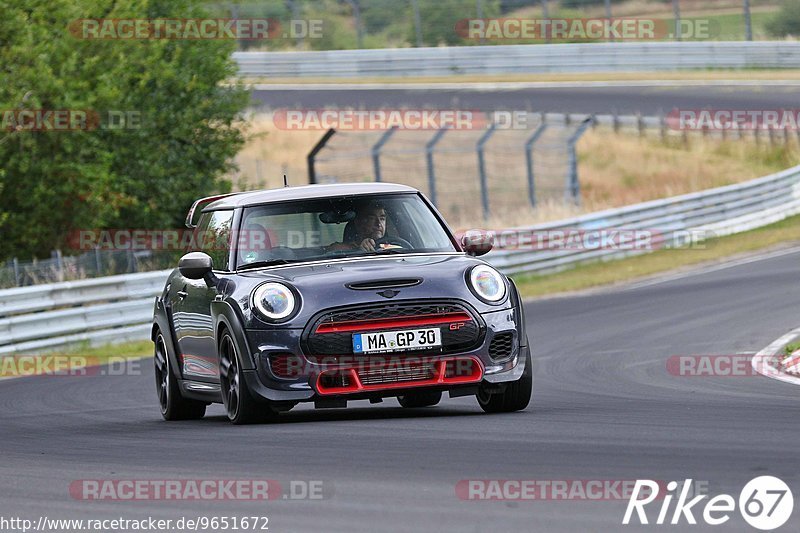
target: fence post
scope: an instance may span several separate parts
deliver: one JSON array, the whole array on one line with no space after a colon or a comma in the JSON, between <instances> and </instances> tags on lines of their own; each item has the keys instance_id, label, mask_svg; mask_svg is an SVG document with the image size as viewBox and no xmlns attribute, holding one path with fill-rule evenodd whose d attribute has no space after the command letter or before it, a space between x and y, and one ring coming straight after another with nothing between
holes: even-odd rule
<instances>
[{"instance_id":1,"label":"fence post","mask_svg":"<svg viewBox=\"0 0 800 533\"><path fill-rule=\"evenodd\" d=\"M569 186L568 191L575 205L580 205L580 187L578 175L576 148L576 143L590 125L592 120L591 118L587 118L576 130L568 140L569 172Z\"/></svg>"},{"instance_id":2,"label":"fence post","mask_svg":"<svg viewBox=\"0 0 800 533\"><path fill-rule=\"evenodd\" d=\"M286 0L290 7L292 18L295 20L299 20L301 17L299 8L296 0ZM296 44L295 45L298 50L302 48L303 41L303 37L299 34L295 40Z\"/></svg>"},{"instance_id":3,"label":"fence post","mask_svg":"<svg viewBox=\"0 0 800 533\"><path fill-rule=\"evenodd\" d=\"M317 184L317 179L315 165L315 160L317 153L324 148L331 137L336 133L336 129L330 128L323 136L312 149L307 156L308 176L309 184Z\"/></svg>"},{"instance_id":4,"label":"fence post","mask_svg":"<svg viewBox=\"0 0 800 533\"><path fill-rule=\"evenodd\" d=\"M413 12L415 30L416 42L416 47L423 47L423 41L421 25L421 20L418 2L418 0L411 0Z\"/></svg>"},{"instance_id":5,"label":"fence post","mask_svg":"<svg viewBox=\"0 0 800 533\"><path fill-rule=\"evenodd\" d=\"M744 0L743 5L744 16L745 26L745 38L748 42L753 40L750 4L749 0Z\"/></svg>"},{"instance_id":6,"label":"fence post","mask_svg":"<svg viewBox=\"0 0 800 533\"><path fill-rule=\"evenodd\" d=\"M680 5L679 0L672 0L674 17L674 36L677 41L682 41L681 32L682 28L681 26L681 22Z\"/></svg>"},{"instance_id":7,"label":"fence post","mask_svg":"<svg viewBox=\"0 0 800 533\"><path fill-rule=\"evenodd\" d=\"M542 8L542 18L545 20L549 19L549 11L548 0L540 0ZM551 39L551 30L549 29L545 31L545 39L548 44Z\"/></svg>"},{"instance_id":8,"label":"fence post","mask_svg":"<svg viewBox=\"0 0 800 533\"><path fill-rule=\"evenodd\" d=\"M132 248L128 248L126 255L127 255L128 268L128 272L133 273L137 271L135 256Z\"/></svg>"},{"instance_id":9,"label":"fence post","mask_svg":"<svg viewBox=\"0 0 800 533\"><path fill-rule=\"evenodd\" d=\"M426 145L426 157L430 198L434 206L438 206L436 186L435 169L433 157L435 146L441 139L448 129L446 127L437 131L432 138Z\"/></svg>"},{"instance_id":10,"label":"fence post","mask_svg":"<svg viewBox=\"0 0 800 533\"><path fill-rule=\"evenodd\" d=\"M376 144L372 147L371 151L373 163L375 182L381 182L382 180L379 156L380 158L380 151L384 145L389 140L396 130L398 126L393 126L383 134Z\"/></svg>"},{"instance_id":11,"label":"fence post","mask_svg":"<svg viewBox=\"0 0 800 533\"><path fill-rule=\"evenodd\" d=\"M345 0L351 6L355 26L357 34L357 47L360 49L364 48L363 43L363 28L360 9L359 0Z\"/></svg>"},{"instance_id":12,"label":"fence post","mask_svg":"<svg viewBox=\"0 0 800 533\"><path fill-rule=\"evenodd\" d=\"M64 281L65 274L64 271L63 259L61 251L57 249L52 252L51 256L55 258L57 271L58 271L58 277L59 281Z\"/></svg>"},{"instance_id":13,"label":"fence post","mask_svg":"<svg viewBox=\"0 0 800 533\"><path fill-rule=\"evenodd\" d=\"M490 212L488 193L488 185L485 167L484 148L486 143L494 132L495 130L496 124L492 123L485 133L481 137L477 143L476 147L478 159L478 167L481 191L483 216L484 220L489 220Z\"/></svg>"},{"instance_id":14,"label":"fence post","mask_svg":"<svg viewBox=\"0 0 800 533\"><path fill-rule=\"evenodd\" d=\"M544 120L544 115L542 115L542 122L528 139L525 144L526 170L527 175L529 200L532 207L535 208L536 204L535 184L533 158L533 146L541 136L547 128L547 124Z\"/></svg>"},{"instance_id":15,"label":"fence post","mask_svg":"<svg viewBox=\"0 0 800 533\"><path fill-rule=\"evenodd\" d=\"M484 18L483 11L483 1L481 0L476 0L476 18L480 20ZM480 45L481 44L485 44L485 37L482 35L479 40Z\"/></svg>"},{"instance_id":16,"label":"fence post","mask_svg":"<svg viewBox=\"0 0 800 533\"><path fill-rule=\"evenodd\" d=\"M95 246L94 250L95 256L95 263L97 275L100 276L102 271L102 261L99 246Z\"/></svg>"},{"instance_id":17,"label":"fence post","mask_svg":"<svg viewBox=\"0 0 800 533\"><path fill-rule=\"evenodd\" d=\"M21 286L21 278L19 270L19 262L17 257L14 257L12 261L15 279L15 283L17 287Z\"/></svg>"}]
</instances>

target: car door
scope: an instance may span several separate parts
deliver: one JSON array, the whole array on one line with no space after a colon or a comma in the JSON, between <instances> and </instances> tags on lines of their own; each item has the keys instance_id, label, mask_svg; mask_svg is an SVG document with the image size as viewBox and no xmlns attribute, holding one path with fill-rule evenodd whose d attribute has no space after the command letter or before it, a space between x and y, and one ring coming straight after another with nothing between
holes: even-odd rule
<instances>
[{"instance_id":1,"label":"car door","mask_svg":"<svg viewBox=\"0 0 800 533\"><path fill-rule=\"evenodd\" d=\"M183 375L191 379L204 378L215 379L219 376L216 361L216 349L210 305L218 293L218 287L209 287L203 279L194 280L179 276L175 280L177 289L177 300L173 304L173 316ZM233 210L217 210L203 213L197 227L192 251L201 251L212 257L214 272L222 274L228 271L229 266L231 227L233 220Z\"/></svg>"}]
</instances>

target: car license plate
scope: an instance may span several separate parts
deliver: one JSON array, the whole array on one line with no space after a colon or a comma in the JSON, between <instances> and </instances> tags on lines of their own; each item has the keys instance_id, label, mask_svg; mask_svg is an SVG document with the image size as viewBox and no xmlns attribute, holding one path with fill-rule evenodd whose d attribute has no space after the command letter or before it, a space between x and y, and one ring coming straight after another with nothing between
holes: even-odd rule
<instances>
[{"instance_id":1,"label":"car license plate","mask_svg":"<svg viewBox=\"0 0 800 533\"><path fill-rule=\"evenodd\" d=\"M352 340L354 353L381 353L428 349L441 346L441 333L440 328L429 328L425 329L418 329L398 331L365 333L354 334Z\"/></svg>"}]
</instances>

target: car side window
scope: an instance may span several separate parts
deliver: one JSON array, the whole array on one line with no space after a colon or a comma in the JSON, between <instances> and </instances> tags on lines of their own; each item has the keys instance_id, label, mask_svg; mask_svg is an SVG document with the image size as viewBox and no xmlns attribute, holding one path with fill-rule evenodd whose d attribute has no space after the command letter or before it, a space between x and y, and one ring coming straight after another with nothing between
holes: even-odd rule
<instances>
[{"instance_id":1,"label":"car side window","mask_svg":"<svg viewBox=\"0 0 800 533\"><path fill-rule=\"evenodd\" d=\"M221 210L203 214L198 224L196 238L196 250L207 254L212 258L214 270L229 270L229 264L231 230L233 215L233 210Z\"/></svg>"}]
</instances>

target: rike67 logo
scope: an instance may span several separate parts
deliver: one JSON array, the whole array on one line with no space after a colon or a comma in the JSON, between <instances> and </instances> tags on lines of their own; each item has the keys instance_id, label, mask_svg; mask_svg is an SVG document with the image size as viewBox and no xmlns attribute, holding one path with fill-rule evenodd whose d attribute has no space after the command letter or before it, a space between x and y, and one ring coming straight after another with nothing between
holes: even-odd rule
<instances>
[{"instance_id":1,"label":"rike67 logo","mask_svg":"<svg viewBox=\"0 0 800 533\"><path fill-rule=\"evenodd\" d=\"M622 523L626 525L638 522L644 525L652 523L659 525L668 524L697 524L696 512L707 525L722 525L729 521L737 506L737 502L732 495L722 494L710 498L703 506L699 504L709 496L703 493L689 499L692 480L688 479L681 485L674 480L667 484L665 493L660 492L660 484L651 480L637 480L627 506ZM778 478L771 476L760 476L749 481L740 492L738 499L738 510L744 520L754 528L766 531L776 529L787 522L793 511L793 495L788 485ZM651 513L649 518L645 507L658 500L661 504L655 522L651 522L657 504L649 509ZM671 509L672 503L677 495L675 506Z\"/></svg>"}]
</instances>

